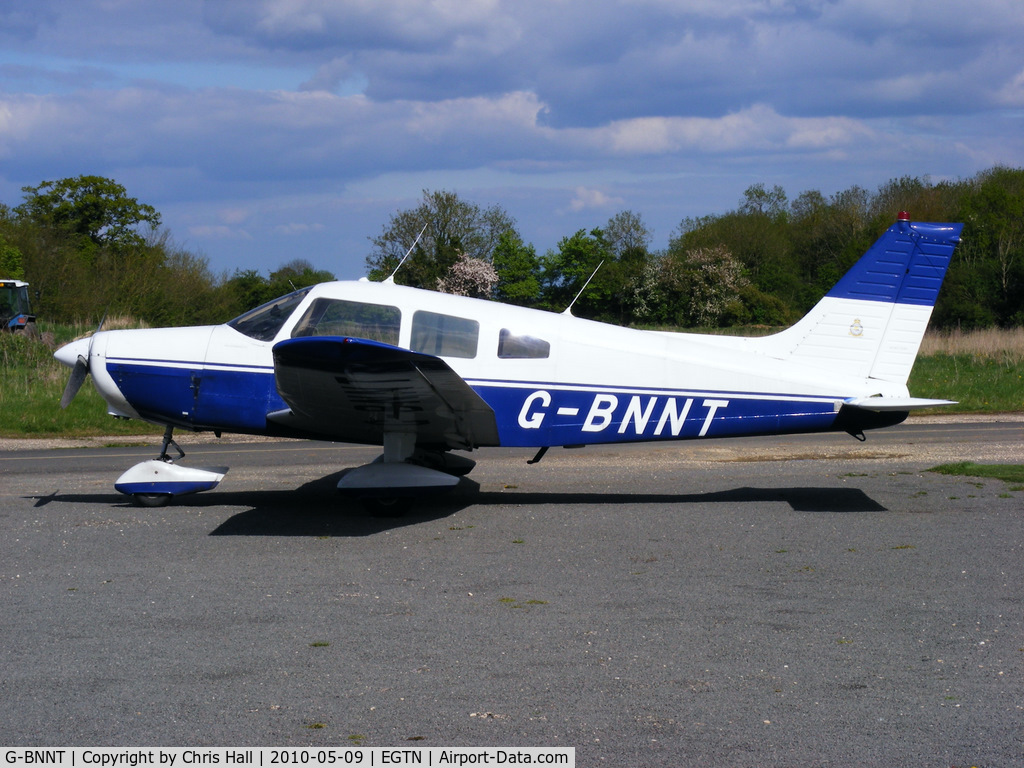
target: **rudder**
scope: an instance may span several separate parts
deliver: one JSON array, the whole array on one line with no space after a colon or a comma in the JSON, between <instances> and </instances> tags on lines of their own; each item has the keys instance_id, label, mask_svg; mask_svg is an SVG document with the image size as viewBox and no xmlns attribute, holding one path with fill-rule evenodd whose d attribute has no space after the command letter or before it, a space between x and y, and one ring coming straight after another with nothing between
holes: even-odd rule
<instances>
[{"instance_id":1,"label":"rudder","mask_svg":"<svg viewBox=\"0 0 1024 768\"><path fill-rule=\"evenodd\" d=\"M912 223L904 212L898 221L886 231L813 309L793 327L765 340L768 354L839 374L906 384L963 225L955 224Z\"/></svg>"}]
</instances>

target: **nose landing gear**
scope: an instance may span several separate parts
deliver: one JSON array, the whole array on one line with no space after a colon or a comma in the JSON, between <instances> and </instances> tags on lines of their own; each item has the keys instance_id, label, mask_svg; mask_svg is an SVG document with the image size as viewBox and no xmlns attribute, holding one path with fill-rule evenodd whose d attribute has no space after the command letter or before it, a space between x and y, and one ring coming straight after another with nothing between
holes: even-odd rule
<instances>
[{"instance_id":1,"label":"nose landing gear","mask_svg":"<svg viewBox=\"0 0 1024 768\"><path fill-rule=\"evenodd\" d=\"M138 505L148 507L159 507L167 505L176 496L210 490L216 487L228 471L228 467L186 467L173 463L186 455L173 439L173 427L167 426L159 458L139 463L123 473L115 483L115 489L131 497ZM167 451L171 446L179 455L173 460Z\"/></svg>"}]
</instances>

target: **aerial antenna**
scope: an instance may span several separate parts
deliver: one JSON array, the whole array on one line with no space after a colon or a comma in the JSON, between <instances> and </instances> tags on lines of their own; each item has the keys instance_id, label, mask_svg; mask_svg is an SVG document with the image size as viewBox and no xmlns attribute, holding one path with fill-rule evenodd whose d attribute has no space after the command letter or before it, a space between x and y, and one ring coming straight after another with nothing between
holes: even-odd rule
<instances>
[{"instance_id":1,"label":"aerial antenna","mask_svg":"<svg viewBox=\"0 0 1024 768\"><path fill-rule=\"evenodd\" d=\"M598 265L571 302L562 314L572 316L571 309L572 307L580 297L593 278L597 273L605 261L603 259Z\"/></svg>"},{"instance_id":2,"label":"aerial antenna","mask_svg":"<svg viewBox=\"0 0 1024 768\"><path fill-rule=\"evenodd\" d=\"M408 258L411 253L418 243L429 223L428 221L423 227L412 244L389 277L388 277L382 282L387 283L394 283L394 276Z\"/></svg>"}]
</instances>

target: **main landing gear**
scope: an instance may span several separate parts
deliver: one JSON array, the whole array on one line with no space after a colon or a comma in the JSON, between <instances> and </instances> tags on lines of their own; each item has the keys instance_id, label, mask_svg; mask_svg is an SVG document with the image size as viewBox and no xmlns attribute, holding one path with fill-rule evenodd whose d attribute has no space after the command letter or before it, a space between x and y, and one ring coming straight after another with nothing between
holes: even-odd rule
<instances>
[{"instance_id":1,"label":"main landing gear","mask_svg":"<svg viewBox=\"0 0 1024 768\"><path fill-rule=\"evenodd\" d=\"M210 490L216 487L228 471L228 467L193 468L173 463L186 455L173 439L173 427L168 426L165 432L159 459L145 461L130 468L115 482L115 489L131 497L138 505L148 507L159 507L167 505L176 496ZM178 453L176 459L170 456L167 449L172 448Z\"/></svg>"},{"instance_id":2,"label":"main landing gear","mask_svg":"<svg viewBox=\"0 0 1024 768\"><path fill-rule=\"evenodd\" d=\"M440 451L427 451L416 448L416 434L388 431L383 438L384 453L373 462L347 471L337 484L338 492L358 499L369 513L383 517L397 517L406 513L415 501L427 495L445 492L455 487L461 478L475 467L475 462L467 458Z\"/></svg>"}]
</instances>

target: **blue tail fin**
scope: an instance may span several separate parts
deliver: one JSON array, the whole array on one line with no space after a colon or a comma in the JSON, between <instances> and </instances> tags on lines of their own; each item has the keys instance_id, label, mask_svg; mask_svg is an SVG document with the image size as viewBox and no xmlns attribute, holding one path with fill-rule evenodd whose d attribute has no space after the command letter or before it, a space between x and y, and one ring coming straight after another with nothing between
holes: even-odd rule
<instances>
[{"instance_id":1,"label":"blue tail fin","mask_svg":"<svg viewBox=\"0 0 1024 768\"><path fill-rule=\"evenodd\" d=\"M934 306L963 225L915 223L902 219L889 229L840 280L826 296L835 298L854 299L923 306Z\"/></svg>"},{"instance_id":2,"label":"blue tail fin","mask_svg":"<svg viewBox=\"0 0 1024 768\"><path fill-rule=\"evenodd\" d=\"M771 356L826 370L837 375L868 378L905 385L916 356L963 225L953 224L913 223L902 213L899 221L889 228L811 311L793 327L764 340L763 351Z\"/></svg>"}]
</instances>

